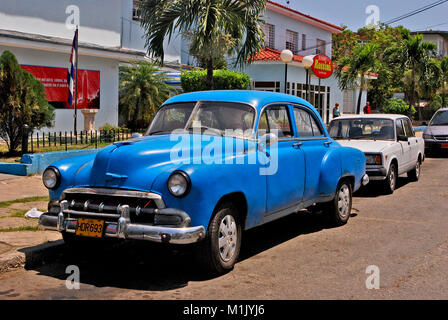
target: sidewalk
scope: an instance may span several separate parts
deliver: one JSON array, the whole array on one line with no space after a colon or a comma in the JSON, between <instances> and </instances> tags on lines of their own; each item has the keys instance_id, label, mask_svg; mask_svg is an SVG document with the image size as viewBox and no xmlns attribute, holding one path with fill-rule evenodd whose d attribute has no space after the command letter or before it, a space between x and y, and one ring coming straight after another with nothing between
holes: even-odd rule
<instances>
[{"instance_id":1,"label":"sidewalk","mask_svg":"<svg viewBox=\"0 0 448 320\"><path fill-rule=\"evenodd\" d=\"M40 230L38 226L38 219L28 219L24 217L25 213L32 208L36 208L40 211L46 212L48 200L48 190L43 186L40 175L26 177L22 177L0 174L0 274L10 269L24 266L25 262L29 257L45 248L62 243L63 242L57 240L61 239L60 233Z\"/></svg>"}]
</instances>

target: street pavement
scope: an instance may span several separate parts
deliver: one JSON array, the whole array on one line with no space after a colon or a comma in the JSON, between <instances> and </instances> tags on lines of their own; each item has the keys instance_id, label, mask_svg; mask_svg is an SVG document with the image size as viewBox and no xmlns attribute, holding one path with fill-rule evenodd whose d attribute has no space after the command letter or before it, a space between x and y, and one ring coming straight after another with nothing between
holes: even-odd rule
<instances>
[{"instance_id":1,"label":"street pavement","mask_svg":"<svg viewBox=\"0 0 448 320\"><path fill-rule=\"evenodd\" d=\"M354 197L352 216L345 227L329 228L322 217L305 212L301 212L244 233L243 246L240 260L233 271L223 276L212 278L205 277L193 262L191 251L139 242L112 244L102 249L93 249L82 252L68 250L60 241L48 248L42 246L40 260L32 259L22 268L0 274L0 299L448 299L448 293L448 215L448 181L447 158L428 158L422 167L422 175L419 182L410 182L404 177L400 178L398 190L392 195L383 195L380 189L371 186ZM66 286L66 267L74 264L80 269L80 290L69 290ZM373 265L379 268L380 289L366 289L366 268Z\"/></svg>"}]
</instances>

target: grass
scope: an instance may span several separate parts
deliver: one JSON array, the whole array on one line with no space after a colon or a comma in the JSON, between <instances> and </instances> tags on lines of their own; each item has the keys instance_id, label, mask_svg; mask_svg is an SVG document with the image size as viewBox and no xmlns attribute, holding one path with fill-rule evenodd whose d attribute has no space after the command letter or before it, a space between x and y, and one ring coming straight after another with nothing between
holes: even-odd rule
<instances>
[{"instance_id":1,"label":"grass","mask_svg":"<svg viewBox=\"0 0 448 320\"><path fill-rule=\"evenodd\" d=\"M0 202L0 208L7 208L11 205L15 203L24 203L42 201L49 201L49 197L47 196L36 196L34 197L30 197L19 199L18 199L7 201Z\"/></svg>"},{"instance_id":2,"label":"grass","mask_svg":"<svg viewBox=\"0 0 448 320\"><path fill-rule=\"evenodd\" d=\"M0 229L0 232L9 232L26 231L38 231L40 230L38 226L21 226L23 227L10 228L6 228Z\"/></svg>"},{"instance_id":3,"label":"grass","mask_svg":"<svg viewBox=\"0 0 448 320\"><path fill-rule=\"evenodd\" d=\"M14 154L9 154L6 144L0 144L0 162L19 163L21 159L20 151L16 151ZM59 151L65 151L65 145L55 145L42 147L41 144L38 149L35 142L33 145L33 153L41 153ZM87 149L91 149L95 148L95 144L76 144L74 145L67 145L67 151ZM105 142L101 143L98 143L98 149L101 149L113 143L111 142ZM29 144L28 153L31 153L31 146Z\"/></svg>"}]
</instances>

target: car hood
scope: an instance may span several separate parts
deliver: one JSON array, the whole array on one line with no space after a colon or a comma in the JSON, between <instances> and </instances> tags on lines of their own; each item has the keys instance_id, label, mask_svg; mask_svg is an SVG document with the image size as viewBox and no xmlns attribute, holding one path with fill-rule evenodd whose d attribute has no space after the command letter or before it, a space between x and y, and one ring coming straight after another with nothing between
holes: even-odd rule
<instances>
[{"instance_id":1,"label":"car hood","mask_svg":"<svg viewBox=\"0 0 448 320\"><path fill-rule=\"evenodd\" d=\"M384 151L386 148L394 144L396 142L392 141L376 140L377 141L371 140L338 140L336 141L342 145L342 146L355 148L360 150L365 153L376 153Z\"/></svg>"},{"instance_id":2,"label":"car hood","mask_svg":"<svg viewBox=\"0 0 448 320\"><path fill-rule=\"evenodd\" d=\"M164 172L170 172L187 165L196 163L194 156L203 155L203 151L211 142L215 145L226 145L224 139L231 139L233 138L213 136L213 138L185 133L186 134L149 136L122 142L119 142L105 148L97 154L91 166L90 172L86 175L87 181L80 176L78 182L91 186L117 188L124 188L140 190L149 190L158 175ZM203 141L197 144L195 139L201 141L201 136Z\"/></svg>"},{"instance_id":3,"label":"car hood","mask_svg":"<svg viewBox=\"0 0 448 320\"><path fill-rule=\"evenodd\" d=\"M424 133L426 134L433 135L448 135L448 126L428 126L425 131Z\"/></svg>"}]
</instances>

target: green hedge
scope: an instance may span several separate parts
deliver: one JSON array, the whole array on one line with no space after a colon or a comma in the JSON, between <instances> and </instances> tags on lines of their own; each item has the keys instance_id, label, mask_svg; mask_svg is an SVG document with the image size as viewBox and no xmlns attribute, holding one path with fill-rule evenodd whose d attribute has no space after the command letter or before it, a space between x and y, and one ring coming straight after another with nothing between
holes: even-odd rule
<instances>
[{"instance_id":1,"label":"green hedge","mask_svg":"<svg viewBox=\"0 0 448 320\"><path fill-rule=\"evenodd\" d=\"M394 98L387 100L387 104L385 108L384 106L383 112L385 113L396 114L408 115L409 105L403 100L401 99ZM413 116L416 112L416 111L414 107L412 107L412 114Z\"/></svg>"},{"instance_id":2,"label":"green hedge","mask_svg":"<svg viewBox=\"0 0 448 320\"><path fill-rule=\"evenodd\" d=\"M250 85L250 76L244 73L239 73L234 71L226 70L215 70L213 79L214 81L214 90L241 90L248 89ZM207 70L202 70L200 71L189 71L181 73L181 85L184 92L202 91L206 90L206 82Z\"/></svg>"}]
</instances>

